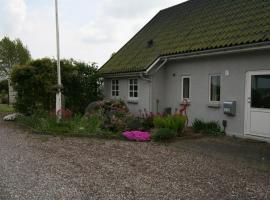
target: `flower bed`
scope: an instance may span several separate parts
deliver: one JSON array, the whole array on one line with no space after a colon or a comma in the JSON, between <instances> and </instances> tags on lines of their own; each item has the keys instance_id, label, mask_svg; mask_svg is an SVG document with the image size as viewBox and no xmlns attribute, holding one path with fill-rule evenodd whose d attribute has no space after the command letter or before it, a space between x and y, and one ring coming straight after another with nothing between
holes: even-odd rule
<instances>
[{"instance_id":1,"label":"flower bed","mask_svg":"<svg viewBox=\"0 0 270 200\"><path fill-rule=\"evenodd\" d=\"M142 142L150 141L150 138L151 136L149 132L137 131L127 131L123 133L123 136L127 139L131 141L135 141Z\"/></svg>"}]
</instances>

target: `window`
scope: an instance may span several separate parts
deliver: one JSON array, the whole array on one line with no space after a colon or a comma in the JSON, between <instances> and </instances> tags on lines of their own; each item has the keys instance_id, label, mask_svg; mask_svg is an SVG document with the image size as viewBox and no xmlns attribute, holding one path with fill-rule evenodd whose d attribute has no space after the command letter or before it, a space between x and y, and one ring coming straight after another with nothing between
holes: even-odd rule
<instances>
[{"instance_id":1,"label":"window","mask_svg":"<svg viewBox=\"0 0 270 200\"><path fill-rule=\"evenodd\" d=\"M270 109L270 75L255 75L250 79L252 80L251 83L252 90L251 91L251 107L254 108Z\"/></svg>"},{"instance_id":2,"label":"window","mask_svg":"<svg viewBox=\"0 0 270 200\"><path fill-rule=\"evenodd\" d=\"M220 102L220 98L221 84L221 76L219 75L211 75L210 78L210 102Z\"/></svg>"},{"instance_id":3,"label":"window","mask_svg":"<svg viewBox=\"0 0 270 200\"><path fill-rule=\"evenodd\" d=\"M112 97L119 97L119 80L112 80L112 85L111 83L112 88L111 89L112 93Z\"/></svg>"},{"instance_id":4,"label":"window","mask_svg":"<svg viewBox=\"0 0 270 200\"><path fill-rule=\"evenodd\" d=\"M129 82L129 98L132 99L138 99L138 80L136 79L130 79Z\"/></svg>"},{"instance_id":5,"label":"window","mask_svg":"<svg viewBox=\"0 0 270 200\"><path fill-rule=\"evenodd\" d=\"M190 76L183 76L182 79L182 100L187 99L185 100L190 100Z\"/></svg>"}]
</instances>

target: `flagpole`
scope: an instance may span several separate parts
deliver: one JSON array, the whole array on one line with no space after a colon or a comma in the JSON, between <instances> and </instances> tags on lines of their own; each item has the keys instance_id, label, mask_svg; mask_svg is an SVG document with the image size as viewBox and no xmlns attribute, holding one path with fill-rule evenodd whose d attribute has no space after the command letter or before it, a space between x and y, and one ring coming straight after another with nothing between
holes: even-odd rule
<instances>
[{"instance_id":1,"label":"flagpole","mask_svg":"<svg viewBox=\"0 0 270 200\"><path fill-rule=\"evenodd\" d=\"M56 35L57 59L57 82L58 88L57 86L56 101L56 114L59 121L62 117L61 108L62 110L62 96L61 91L62 87L61 78L61 73L60 56L60 50L59 33L59 27L58 10L58 0L55 0L55 10L56 28Z\"/></svg>"}]
</instances>

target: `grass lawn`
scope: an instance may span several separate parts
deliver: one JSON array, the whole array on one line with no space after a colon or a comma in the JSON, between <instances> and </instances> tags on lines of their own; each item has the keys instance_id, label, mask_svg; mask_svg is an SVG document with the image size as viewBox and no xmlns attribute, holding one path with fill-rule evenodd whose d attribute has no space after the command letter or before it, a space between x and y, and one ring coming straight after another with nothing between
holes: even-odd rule
<instances>
[{"instance_id":1,"label":"grass lawn","mask_svg":"<svg viewBox=\"0 0 270 200\"><path fill-rule=\"evenodd\" d=\"M0 104L0 113L6 113L13 112L14 111L13 107L8 105L9 104Z\"/></svg>"}]
</instances>

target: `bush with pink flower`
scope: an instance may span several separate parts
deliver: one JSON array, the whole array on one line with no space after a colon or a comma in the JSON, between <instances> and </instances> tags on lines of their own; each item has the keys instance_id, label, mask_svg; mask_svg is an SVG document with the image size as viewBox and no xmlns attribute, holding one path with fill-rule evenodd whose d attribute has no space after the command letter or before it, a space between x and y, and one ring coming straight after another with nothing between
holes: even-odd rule
<instances>
[{"instance_id":1,"label":"bush with pink flower","mask_svg":"<svg viewBox=\"0 0 270 200\"><path fill-rule=\"evenodd\" d=\"M137 131L125 131L127 132L123 132L123 136L127 139L131 141L135 141L142 142L150 141L151 140L150 138L151 136L149 132Z\"/></svg>"}]
</instances>

